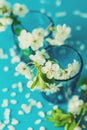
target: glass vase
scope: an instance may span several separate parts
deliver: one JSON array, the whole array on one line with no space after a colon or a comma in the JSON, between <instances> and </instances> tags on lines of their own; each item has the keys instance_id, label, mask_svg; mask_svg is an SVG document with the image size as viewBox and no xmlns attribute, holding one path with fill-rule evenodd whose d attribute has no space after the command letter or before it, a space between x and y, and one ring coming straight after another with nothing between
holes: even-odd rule
<instances>
[{"instance_id":1,"label":"glass vase","mask_svg":"<svg viewBox=\"0 0 87 130\"><path fill-rule=\"evenodd\" d=\"M52 46L47 49L47 51L51 58L56 60L57 61L59 62L62 67L63 68L67 68L68 64L73 62L73 60L77 60L79 62L80 66L79 70L75 75L70 77L71 78L65 79L59 79L55 81L56 85L61 84L62 84L62 87L60 87L60 90L54 93L46 92L42 92L42 96L48 101L54 104L64 103L64 102L68 101L68 100L73 94L76 88L77 84L78 81L83 67L83 61L81 56L78 51L71 47L67 45L63 45L59 47L57 46Z\"/></svg>"},{"instance_id":2,"label":"glass vase","mask_svg":"<svg viewBox=\"0 0 87 130\"><path fill-rule=\"evenodd\" d=\"M25 17L21 18L17 17L18 22L16 23L18 24L14 24L14 21L12 25L12 29L14 36L14 38L17 49L17 54L18 52L20 56L22 61L26 62L27 63L30 61L29 56L31 53L35 53L29 48L28 49L24 51L25 50L20 49L19 44L18 38L19 34L20 31L24 29L29 32L32 32L33 28L34 29L38 28L49 29L47 28L54 25L52 19L44 13L42 13L39 11L29 11L28 15L27 13ZM51 31L48 31L48 33L45 38L47 38L50 34L51 36Z\"/></svg>"}]
</instances>

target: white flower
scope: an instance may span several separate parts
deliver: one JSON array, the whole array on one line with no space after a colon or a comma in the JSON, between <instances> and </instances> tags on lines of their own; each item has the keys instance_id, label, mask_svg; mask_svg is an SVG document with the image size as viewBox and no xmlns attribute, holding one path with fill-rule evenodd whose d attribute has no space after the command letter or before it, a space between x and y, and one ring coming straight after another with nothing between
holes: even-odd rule
<instances>
[{"instance_id":1,"label":"white flower","mask_svg":"<svg viewBox=\"0 0 87 130\"><path fill-rule=\"evenodd\" d=\"M59 41L64 41L69 37L71 32L71 28L66 26L66 24L61 25L63 26L59 25L57 27L57 31L58 32L54 33L54 37L57 39L59 39Z\"/></svg>"},{"instance_id":2,"label":"white flower","mask_svg":"<svg viewBox=\"0 0 87 130\"><path fill-rule=\"evenodd\" d=\"M18 37L19 43L19 45L21 49L25 49L29 48L29 47L32 42L32 37L31 33L27 32L26 30L22 30L20 36Z\"/></svg>"},{"instance_id":3,"label":"white flower","mask_svg":"<svg viewBox=\"0 0 87 130\"><path fill-rule=\"evenodd\" d=\"M17 4L14 4L13 10L13 14L17 15L21 17L24 17L28 12L29 11L27 7L23 4L15 3Z\"/></svg>"},{"instance_id":4,"label":"white flower","mask_svg":"<svg viewBox=\"0 0 87 130\"><path fill-rule=\"evenodd\" d=\"M42 38L43 38L48 34L47 30L46 30L42 28L36 28L38 29L34 29L32 32L33 35L36 35Z\"/></svg>"},{"instance_id":5,"label":"white flower","mask_svg":"<svg viewBox=\"0 0 87 130\"><path fill-rule=\"evenodd\" d=\"M49 87L51 88L47 89L47 93L48 92L52 94L58 92L56 91L60 91L60 87L62 87L62 84L57 84L59 85L54 84L50 84Z\"/></svg>"},{"instance_id":6,"label":"white flower","mask_svg":"<svg viewBox=\"0 0 87 130\"><path fill-rule=\"evenodd\" d=\"M75 61L71 64L68 64L68 70L67 68L68 76L71 77L72 77L79 72L80 68L80 63L78 61L74 60Z\"/></svg>"},{"instance_id":7,"label":"white flower","mask_svg":"<svg viewBox=\"0 0 87 130\"><path fill-rule=\"evenodd\" d=\"M26 78L31 79L32 77L32 73L28 67L24 62L20 62L16 68L16 71L25 76Z\"/></svg>"},{"instance_id":8,"label":"white flower","mask_svg":"<svg viewBox=\"0 0 87 130\"><path fill-rule=\"evenodd\" d=\"M8 25L12 23L12 19L11 19L7 17L2 17L4 18L0 18L0 31L5 31L6 30Z\"/></svg>"},{"instance_id":9,"label":"white flower","mask_svg":"<svg viewBox=\"0 0 87 130\"><path fill-rule=\"evenodd\" d=\"M73 96L72 99L70 99L68 107L68 111L76 115L78 115L80 113L81 109L81 107L83 104L84 103L83 100L79 99L79 97L77 96Z\"/></svg>"},{"instance_id":10,"label":"white flower","mask_svg":"<svg viewBox=\"0 0 87 130\"><path fill-rule=\"evenodd\" d=\"M30 59L39 64L39 65L43 65L46 61L46 59L50 58L49 57L45 50L43 49L40 51L36 51L36 54L34 55L30 55Z\"/></svg>"},{"instance_id":11,"label":"white flower","mask_svg":"<svg viewBox=\"0 0 87 130\"><path fill-rule=\"evenodd\" d=\"M20 36L18 37L19 43L20 48L22 49L26 49L30 47L33 49L31 50L35 50L34 51L39 49L39 48L43 46L43 39L45 38L38 36L40 35L34 32L32 32L32 34L26 31L27 30L22 30Z\"/></svg>"},{"instance_id":12,"label":"white flower","mask_svg":"<svg viewBox=\"0 0 87 130\"><path fill-rule=\"evenodd\" d=\"M32 39L31 46L32 50L35 50L33 51L40 49L38 48L43 47L43 42L44 42L42 37L41 37L36 34L37 35L33 34L32 35Z\"/></svg>"},{"instance_id":13,"label":"white flower","mask_svg":"<svg viewBox=\"0 0 87 130\"><path fill-rule=\"evenodd\" d=\"M53 38L49 38L45 39L50 43L48 44L55 45L59 45L57 46L63 45L65 40L70 36L71 29L72 28L68 27L64 24L63 26L59 25L56 27L54 32L53 33Z\"/></svg>"},{"instance_id":14,"label":"white flower","mask_svg":"<svg viewBox=\"0 0 87 130\"><path fill-rule=\"evenodd\" d=\"M11 7L10 3L4 0L0 0L0 15L9 16L10 10L11 12Z\"/></svg>"},{"instance_id":15,"label":"white flower","mask_svg":"<svg viewBox=\"0 0 87 130\"><path fill-rule=\"evenodd\" d=\"M53 62L53 65L51 61L47 61L44 67L42 67L42 71L45 75L46 73L47 78L50 79L55 78L56 79L59 74L60 69L59 65L54 63Z\"/></svg>"},{"instance_id":16,"label":"white flower","mask_svg":"<svg viewBox=\"0 0 87 130\"><path fill-rule=\"evenodd\" d=\"M81 130L83 129L79 126L77 126L73 129L76 130Z\"/></svg>"},{"instance_id":17,"label":"white flower","mask_svg":"<svg viewBox=\"0 0 87 130\"><path fill-rule=\"evenodd\" d=\"M49 42L49 44L54 45L58 45L59 46L64 44L64 42L62 41L57 40L59 39L54 39L48 38L45 40Z\"/></svg>"},{"instance_id":18,"label":"white flower","mask_svg":"<svg viewBox=\"0 0 87 130\"><path fill-rule=\"evenodd\" d=\"M0 18L0 32L5 31L7 27L7 26L2 23Z\"/></svg>"}]
</instances>

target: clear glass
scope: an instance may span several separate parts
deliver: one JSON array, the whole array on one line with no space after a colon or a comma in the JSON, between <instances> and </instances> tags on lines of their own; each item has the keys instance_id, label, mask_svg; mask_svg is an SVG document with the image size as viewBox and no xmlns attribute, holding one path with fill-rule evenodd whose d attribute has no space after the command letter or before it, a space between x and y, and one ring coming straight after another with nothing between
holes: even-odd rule
<instances>
[{"instance_id":1,"label":"clear glass","mask_svg":"<svg viewBox=\"0 0 87 130\"><path fill-rule=\"evenodd\" d=\"M29 62L29 54L28 56L26 51L25 54L19 47L19 45L18 38L17 38L19 34L19 31L23 29L24 29L30 32L34 29L42 27L41 28L47 29L49 26L53 26L54 25L52 19L44 13L42 13L39 11L29 11L28 15L27 13L25 17L21 18L17 17L17 20L20 22L17 24L12 24L12 30L14 35L15 43L17 47L17 51L20 55L21 56L21 60L26 61L24 62ZM30 54L34 52L31 52L32 51L28 49L28 54L31 53ZM48 35L45 37L49 37L47 36L51 35L51 31L49 31Z\"/></svg>"},{"instance_id":2,"label":"clear glass","mask_svg":"<svg viewBox=\"0 0 87 130\"><path fill-rule=\"evenodd\" d=\"M52 59L54 59L58 61L63 68L67 68L67 66L69 63L73 63L73 61L74 59L78 61L80 63L80 67L79 72L77 72L74 76L70 78L65 80L66 79L59 80L61 79L57 80L56 81L56 85L61 83L64 86L60 87L60 91L57 92L52 94L47 92L42 92L43 97L50 102L55 104L62 103L66 102L73 94L77 85L77 83L79 79L83 66L83 61L81 56L78 51L71 47L67 45L63 45L59 47L57 46L52 46L48 48L48 53Z\"/></svg>"}]
</instances>

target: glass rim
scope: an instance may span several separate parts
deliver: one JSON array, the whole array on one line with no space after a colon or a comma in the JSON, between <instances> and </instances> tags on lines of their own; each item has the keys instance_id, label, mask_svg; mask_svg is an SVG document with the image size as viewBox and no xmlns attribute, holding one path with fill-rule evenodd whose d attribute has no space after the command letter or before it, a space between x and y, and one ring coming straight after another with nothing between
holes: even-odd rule
<instances>
[{"instance_id":1,"label":"glass rim","mask_svg":"<svg viewBox=\"0 0 87 130\"><path fill-rule=\"evenodd\" d=\"M67 79L55 79L55 81L63 82L64 81L69 81L73 79L78 76L81 72L83 67L83 60L81 54L74 48L73 47L66 44L67 45L55 46L51 46L52 48L59 47L64 47L72 49L78 56L81 62L80 68L78 72L73 76ZM49 48L48 46L47 50L51 49Z\"/></svg>"},{"instance_id":2,"label":"glass rim","mask_svg":"<svg viewBox=\"0 0 87 130\"><path fill-rule=\"evenodd\" d=\"M54 26L54 22L53 22L52 18L45 13L40 12L42 11L36 10L30 10L29 13L28 12L25 16L30 13L35 13L40 14L48 18L50 22L50 23L47 27L53 26L52 27ZM15 26L12 21L11 27L14 34L15 35L17 36L17 34L14 29L14 25ZM51 35L52 32L50 30L50 33L46 36L44 37L46 38L50 35ZM19 18L19 16L15 16L18 18ZM43 28L42 26L41 28ZM24 17L23 16L23 18L24 18Z\"/></svg>"}]
</instances>

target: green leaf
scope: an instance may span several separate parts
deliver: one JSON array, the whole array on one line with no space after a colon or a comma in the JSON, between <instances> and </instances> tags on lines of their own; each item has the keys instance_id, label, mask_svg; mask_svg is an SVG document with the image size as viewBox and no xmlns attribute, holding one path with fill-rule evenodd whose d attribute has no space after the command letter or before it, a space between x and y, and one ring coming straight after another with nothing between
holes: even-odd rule
<instances>
[{"instance_id":1,"label":"green leaf","mask_svg":"<svg viewBox=\"0 0 87 130\"><path fill-rule=\"evenodd\" d=\"M58 109L52 111L52 114L59 113L57 114L62 114L63 113L61 109L58 108Z\"/></svg>"},{"instance_id":2,"label":"green leaf","mask_svg":"<svg viewBox=\"0 0 87 130\"><path fill-rule=\"evenodd\" d=\"M22 52L23 56L27 58L29 58L29 57L32 52L29 48L27 49L23 49Z\"/></svg>"},{"instance_id":3,"label":"green leaf","mask_svg":"<svg viewBox=\"0 0 87 130\"><path fill-rule=\"evenodd\" d=\"M55 79L54 78L50 79L47 78L45 74L43 74L40 70L40 74L41 76L45 82L53 84L55 81Z\"/></svg>"},{"instance_id":4,"label":"green leaf","mask_svg":"<svg viewBox=\"0 0 87 130\"><path fill-rule=\"evenodd\" d=\"M15 30L15 31L19 36L22 29L17 27Z\"/></svg>"},{"instance_id":5,"label":"green leaf","mask_svg":"<svg viewBox=\"0 0 87 130\"><path fill-rule=\"evenodd\" d=\"M79 84L80 86L84 84L87 84L87 77L84 77L83 79L79 81Z\"/></svg>"},{"instance_id":6,"label":"green leaf","mask_svg":"<svg viewBox=\"0 0 87 130\"><path fill-rule=\"evenodd\" d=\"M76 126L76 121L74 119L72 122L65 125L65 130L74 130L74 129Z\"/></svg>"},{"instance_id":7,"label":"green leaf","mask_svg":"<svg viewBox=\"0 0 87 130\"><path fill-rule=\"evenodd\" d=\"M30 88L33 89L36 87L39 80L38 75L37 76L35 80L32 84Z\"/></svg>"},{"instance_id":8,"label":"green leaf","mask_svg":"<svg viewBox=\"0 0 87 130\"><path fill-rule=\"evenodd\" d=\"M42 78L41 73L39 73L39 85L41 86L42 90L49 89L49 87Z\"/></svg>"}]
</instances>

